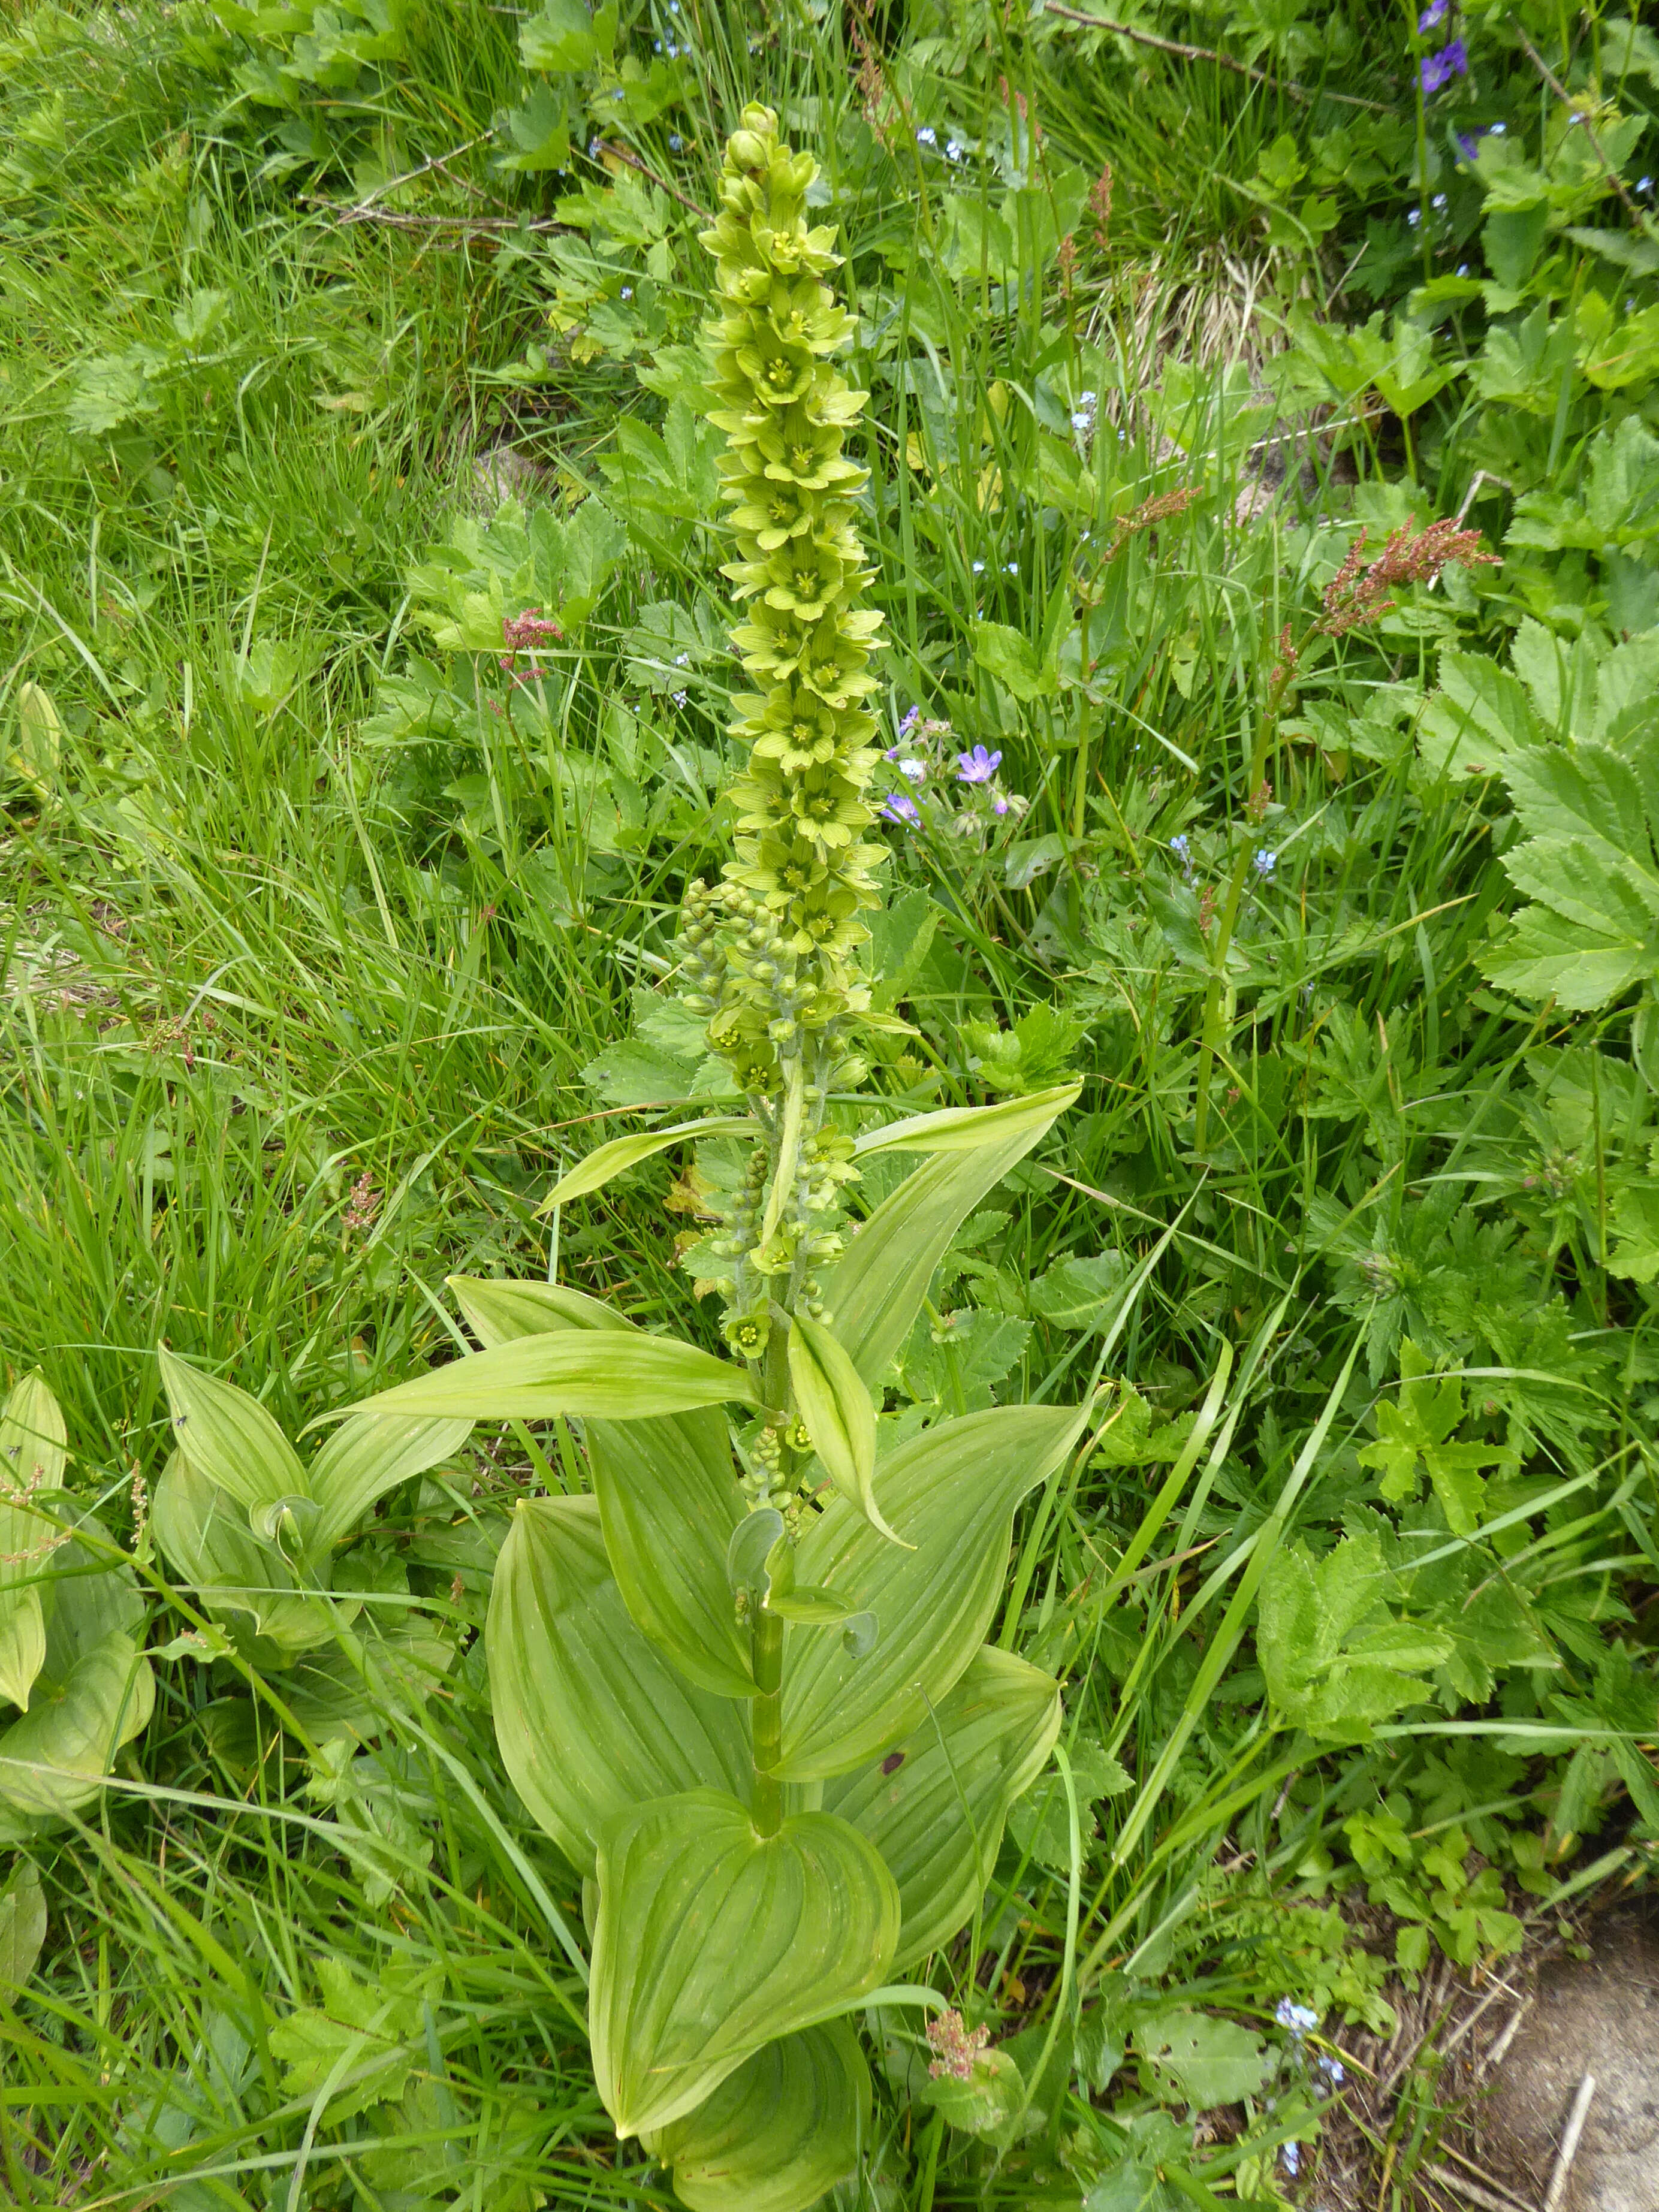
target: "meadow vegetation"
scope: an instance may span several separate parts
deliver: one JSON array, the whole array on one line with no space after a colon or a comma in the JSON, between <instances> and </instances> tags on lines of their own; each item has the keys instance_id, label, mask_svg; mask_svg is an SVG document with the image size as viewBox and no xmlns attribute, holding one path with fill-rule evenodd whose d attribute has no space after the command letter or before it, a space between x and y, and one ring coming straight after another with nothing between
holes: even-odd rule
<instances>
[{"instance_id":1,"label":"meadow vegetation","mask_svg":"<svg viewBox=\"0 0 1659 2212\"><path fill-rule=\"evenodd\" d=\"M996 1407L1092 1406L1086 1432L1019 1504L989 1643L1063 1686L1059 1756L1017 1799L971 1922L850 2017L874 2086L836 2207L1336 2205L1339 2131L1403 2209L1447 2125L1432 2040L1379 2106L1354 2062L1444 1961L1477 1978L1607 1890L1643 1885L1659 1844L1659 37L1616 3L1355 9L1307 0L739 4L16 5L0 35L0 1279L8 1487L0 1505L0 2190L15 2203L325 2212L734 2203L613 2132L588 2045L593 1897L498 1747L483 1628L514 1509L596 1487L584 1416L434 1417L374 1464L351 1409L488 1344L514 1283L559 1283L647 1332L743 1352L744 1158L730 1133L657 1152L546 1212L549 1191L603 1141L720 1111L765 1081L688 984L683 906L743 829L732 594L705 249L726 139L754 102L818 163L811 219L836 231L854 517L883 629L872 669L867 1033L825 1076L825 1161L884 1121L1003 1103L1034 1134L958 1223L877 1392L884 1452ZM873 1148L838 1186L854 1224L890 1200L914 1162ZM180 1419L238 1426L228 1487L173 1455Z\"/></svg>"}]
</instances>

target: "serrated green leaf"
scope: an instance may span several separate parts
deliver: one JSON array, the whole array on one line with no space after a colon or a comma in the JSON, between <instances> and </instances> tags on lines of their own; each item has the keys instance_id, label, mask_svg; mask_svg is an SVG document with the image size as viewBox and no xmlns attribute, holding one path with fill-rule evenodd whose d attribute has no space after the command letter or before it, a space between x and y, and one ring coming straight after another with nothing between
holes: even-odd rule
<instances>
[{"instance_id":1,"label":"serrated green leaf","mask_svg":"<svg viewBox=\"0 0 1659 2212\"><path fill-rule=\"evenodd\" d=\"M1058 1683L1017 1656L987 1645L975 1652L967 1668L912 1735L854 1773L825 1784L823 1806L857 1826L879 1852L898 1885L902 1919L892 1971L902 1972L947 1942L969 1919L992 1875L1008 1809L1040 1773L1055 1742L1062 1718Z\"/></svg>"},{"instance_id":2,"label":"serrated green leaf","mask_svg":"<svg viewBox=\"0 0 1659 2212\"><path fill-rule=\"evenodd\" d=\"M634 1332L568 1329L520 1339L465 1357L364 1401L354 1410L361 1415L397 1413L423 1417L465 1416L472 1419L539 1419L566 1413L624 1420L675 1413L727 1401L757 1404L756 1387L744 1370L683 1342Z\"/></svg>"},{"instance_id":3,"label":"serrated green leaf","mask_svg":"<svg viewBox=\"0 0 1659 2212\"><path fill-rule=\"evenodd\" d=\"M171 1413L174 1441L195 1475L220 1488L247 1511L310 1493L306 1470L271 1415L243 1390L188 1366L163 1346L158 1355Z\"/></svg>"},{"instance_id":4,"label":"serrated green leaf","mask_svg":"<svg viewBox=\"0 0 1659 2212\"><path fill-rule=\"evenodd\" d=\"M676 2196L693 2212L805 2212L837 2182L853 2172L869 2132L872 2097L869 2072L854 2032L845 2022L835 2021L769 2044L749 2058L697 2109L662 2129L645 2131L642 2146L671 2171Z\"/></svg>"},{"instance_id":5,"label":"serrated green leaf","mask_svg":"<svg viewBox=\"0 0 1659 2212\"><path fill-rule=\"evenodd\" d=\"M841 2014L883 1979L899 1932L899 1899L891 1876L872 1846L847 1823L823 1812L791 1815L773 1837L760 1837L744 1805L706 1789L644 1804L612 1823L600 1839L598 1871L600 1899L590 1990L590 2031L595 2080L620 2137L667 2125L700 2106L753 2052L767 2043Z\"/></svg>"},{"instance_id":6,"label":"serrated green leaf","mask_svg":"<svg viewBox=\"0 0 1659 2212\"><path fill-rule=\"evenodd\" d=\"M983 1641L1003 1588L1014 1509L1022 1497L1063 1462L1087 1418L1085 1407L1010 1407L981 1412L937 1425L878 1462L875 1486L885 1516L908 1550L884 1540L845 1500L833 1498L796 1549L795 1571L802 1581L842 1592L877 1620L877 1639L866 1657L855 1658L837 1638L790 1630L786 1636L780 1776L804 1782L850 1772L915 1732L957 1680Z\"/></svg>"},{"instance_id":7,"label":"serrated green leaf","mask_svg":"<svg viewBox=\"0 0 1659 2212\"><path fill-rule=\"evenodd\" d=\"M629 1619L605 1553L598 1503L589 1497L523 1501L496 1563L485 1637L496 1738L507 1773L531 1812L579 1870L593 1870L596 1838L605 1824L646 1801L707 1785L746 1796L752 1776L745 1715L730 1700L685 1683Z\"/></svg>"},{"instance_id":8,"label":"serrated green leaf","mask_svg":"<svg viewBox=\"0 0 1659 2212\"><path fill-rule=\"evenodd\" d=\"M723 1138L758 1138L763 1133L758 1122L750 1115L709 1117L618 1138L596 1149L562 1178L538 1211L546 1211L596 1190L622 1173L675 1145Z\"/></svg>"},{"instance_id":9,"label":"serrated green leaf","mask_svg":"<svg viewBox=\"0 0 1659 2212\"><path fill-rule=\"evenodd\" d=\"M801 1312L793 1317L788 1342L789 1374L796 1404L820 1461L836 1492L859 1511L874 1529L890 1539L894 1535L877 1506L873 1488L876 1443L876 1412L868 1390L848 1353L829 1329Z\"/></svg>"},{"instance_id":10,"label":"serrated green leaf","mask_svg":"<svg viewBox=\"0 0 1659 2212\"><path fill-rule=\"evenodd\" d=\"M944 1152L927 1160L860 1225L825 1277L826 1317L860 1376L872 1389L878 1387L910 1331L935 1273L957 1230L980 1201L1033 1146L1077 1093L1070 1085L1018 1102L998 1140L969 1151Z\"/></svg>"},{"instance_id":11,"label":"serrated green leaf","mask_svg":"<svg viewBox=\"0 0 1659 2212\"><path fill-rule=\"evenodd\" d=\"M745 1513L723 1417L716 1409L631 1423L588 1422L586 1427L590 1469L611 1567L634 1624L693 1682L720 1697L752 1696L749 1637L738 1624L726 1566L727 1542Z\"/></svg>"}]
</instances>

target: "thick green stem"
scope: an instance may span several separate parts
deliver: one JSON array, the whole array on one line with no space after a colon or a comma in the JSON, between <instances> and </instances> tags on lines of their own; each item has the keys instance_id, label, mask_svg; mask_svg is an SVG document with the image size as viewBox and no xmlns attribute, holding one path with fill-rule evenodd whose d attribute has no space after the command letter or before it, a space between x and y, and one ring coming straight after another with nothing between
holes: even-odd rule
<instances>
[{"instance_id":1,"label":"thick green stem","mask_svg":"<svg viewBox=\"0 0 1659 2212\"><path fill-rule=\"evenodd\" d=\"M752 1703L752 1757L755 1782L755 1826L763 1837L777 1833L782 1820L782 1784L775 1771L781 1754L783 1621L763 1608L756 1613L751 1630L751 1659L757 1692Z\"/></svg>"}]
</instances>

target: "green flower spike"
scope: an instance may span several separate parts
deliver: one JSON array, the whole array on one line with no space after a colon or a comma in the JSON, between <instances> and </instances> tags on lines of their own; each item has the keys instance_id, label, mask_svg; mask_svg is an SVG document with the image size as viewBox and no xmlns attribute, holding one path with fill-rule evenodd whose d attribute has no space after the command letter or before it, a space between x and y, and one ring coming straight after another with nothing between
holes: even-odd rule
<instances>
[{"instance_id":1,"label":"green flower spike","mask_svg":"<svg viewBox=\"0 0 1659 2212\"><path fill-rule=\"evenodd\" d=\"M714 423L728 439L720 467L737 557L723 567L749 617L732 635L757 691L738 696L733 733L748 751L734 787L735 848L719 890L696 884L688 892L681 939L690 1000L764 1121L784 1185L763 1218L728 1218L726 1248L738 1258L726 1327L733 1348L754 1358L769 1297L792 1302L812 1261L837 1246L831 1215L852 1170L823 1124L828 1087L861 1071L850 1033L870 1020L868 992L857 964L884 848L866 843L877 722L863 704L877 684L869 668L882 618L857 602L872 577L855 522L867 471L844 454L845 436L866 403L829 362L851 337L852 322L823 280L838 264L830 228L809 225L805 206L817 165L781 143L773 112L751 106L729 144L720 185L720 215L702 241L714 258L720 313L709 331Z\"/></svg>"}]
</instances>

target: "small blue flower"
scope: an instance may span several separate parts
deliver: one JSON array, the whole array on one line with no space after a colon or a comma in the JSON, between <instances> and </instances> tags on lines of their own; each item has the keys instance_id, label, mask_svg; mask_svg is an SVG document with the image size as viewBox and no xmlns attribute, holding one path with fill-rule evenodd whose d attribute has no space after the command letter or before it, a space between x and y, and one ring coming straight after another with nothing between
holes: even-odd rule
<instances>
[{"instance_id":1,"label":"small blue flower","mask_svg":"<svg viewBox=\"0 0 1659 2212\"><path fill-rule=\"evenodd\" d=\"M679 133L672 133L669 137L668 143L671 151L677 154L684 150L684 140Z\"/></svg>"},{"instance_id":2,"label":"small blue flower","mask_svg":"<svg viewBox=\"0 0 1659 2212\"><path fill-rule=\"evenodd\" d=\"M1253 855L1253 864L1258 875L1265 879L1273 877L1276 865L1277 854L1261 848ZM1316 2018L1310 2014L1308 2025L1316 2025ZM1297 2012L1305 2011L1305 2008L1297 2008Z\"/></svg>"},{"instance_id":3,"label":"small blue flower","mask_svg":"<svg viewBox=\"0 0 1659 2212\"><path fill-rule=\"evenodd\" d=\"M1316 2069L1323 2077L1324 2084L1320 2094L1328 2094L1330 2090L1340 2087L1346 2080L1346 2070L1340 2060L1328 2055L1322 2053L1316 2056L1314 2063Z\"/></svg>"},{"instance_id":4,"label":"small blue flower","mask_svg":"<svg viewBox=\"0 0 1659 2212\"><path fill-rule=\"evenodd\" d=\"M1499 121L1489 125L1488 135L1501 136L1505 134L1507 126L1504 122Z\"/></svg>"},{"instance_id":5,"label":"small blue flower","mask_svg":"<svg viewBox=\"0 0 1659 2212\"><path fill-rule=\"evenodd\" d=\"M923 761L913 757L901 760L897 764L901 774L909 781L919 783L925 780L927 774L927 765Z\"/></svg>"},{"instance_id":6,"label":"small blue flower","mask_svg":"<svg viewBox=\"0 0 1659 2212\"><path fill-rule=\"evenodd\" d=\"M957 757L958 781L971 785L989 784L1003 757L1000 750L992 754L981 744Z\"/></svg>"},{"instance_id":7,"label":"small blue flower","mask_svg":"<svg viewBox=\"0 0 1659 2212\"><path fill-rule=\"evenodd\" d=\"M633 296L633 288L629 286L624 286L620 289L619 297L624 301L631 300Z\"/></svg>"},{"instance_id":8,"label":"small blue flower","mask_svg":"<svg viewBox=\"0 0 1659 2212\"><path fill-rule=\"evenodd\" d=\"M1635 189L1638 193L1647 196L1652 193L1655 181L1651 176L1644 176L1637 181Z\"/></svg>"},{"instance_id":9,"label":"small blue flower","mask_svg":"<svg viewBox=\"0 0 1659 2212\"><path fill-rule=\"evenodd\" d=\"M1279 2024L1287 2028L1297 2040L1318 2027L1320 2016L1316 2011L1285 1996L1279 2002L1275 2012L1275 2018ZM1257 854L1258 866L1262 856Z\"/></svg>"},{"instance_id":10,"label":"small blue flower","mask_svg":"<svg viewBox=\"0 0 1659 2212\"><path fill-rule=\"evenodd\" d=\"M906 827L918 826L921 820L920 810L915 800L906 794L895 793L887 799L882 810L884 818Z\"/></svg>"},{"instance_id":11,"label":"small blue flower","mask_svg":"<svg viewBox=\"0 0 1659 2212\"><path fill-rule=\"evenodd\" d=\"M947 159L953 162L959 162L963 156L964 149L960 143L953 138L947 142L945 151Z\"/></svg>"},{"instance_id":12,"label":"small blue flower","mask_svg":"<svg viewBox=\"0 0 1659 2212\"><path fill-rule=\"evenodd\" d=\"M1425 34L1444 20L1449 11L1449 0L1430 0L1430 3L1419 18L1418 29L1419 35Z\"/></svg>"},{"instance_id":13,"label":"small blue flower","mask_svg":"<svg viewBox=\"0 0 1659 2212\"><path fill-rule=\"evenodd\" d=\"M677 708L683 708L686 706L688 699L687 690L680 690L671 694L672 702Z\"/></svg>"},{"instance_id":14,"label":"small blue flower","mask_svg":"<svg viewBox=\"0 0 1659 2212\"><path fill-rule=\"evenodd\" d=\"M902 739L908 737L915 727L921 718L921 711L919 706L912 705L902 718L899 726L899 735ZM889 759L895 757L896 749L888 755Z\"/></svg>"},{"instance_id":15,"label":"small blue flower","mask_svg":"<svg viewBox=\"0 0 1659 2212\"><path fill-rule=\"evenodd\" d=\"M1018 565L1017 562L1012 562L1005 564L1005 573L1012 575L1018 575Z\"/></svg>"},{"instance_id":16,"label":"small blue flower","mask_svg":"<svg viewBox=\"0 0 1659 2212\"><path fill-rule=\"evenodd\" d=\"M1293 2141L1281 2146L1280 2154L1281 2163L1287 2175L1293 2178L1298 2173L1300 2163L1300 2147Z\"/></svg>"},{"instance_id":17,"label":"small blue flower","mask_svg":"<svg viewBox=\"0 0 1659 2212\"><path fill-rule=\"evenodd\" d=\"M1455 39L1438 52L1422 59L1419 74L1421 89L1425 97L1437 93L1455 76L1468 76L1468 58L1465 42L1461 39Z\"/></svg>"},{"instance_id":18,"label":"small blue flower","mask_svg":"<svg viewBox=\"0 0 1659 2212\"><path fill-rule=\"evenodd\" d=\"M1407 219L1408 226L1415 228L1420 222L1421 216L1420 209L1414 207L1407 210Z\"/></svg>"},{"instance_id":19,"label":"small blue flower","mask_svg":"<svg viewBox=\"0 0 1659 2212\"><path fill-rule=\"evenodd\" d=\"M1443 191L1432 196L1431 205L1437 210L1443 210L1448 206L1448 197Z\"/></svg>"},{"instance_id":20,"label":"small blue flower","mask_svg":"<svg viewBox=\"0 0 1659 2212\"><path fill-rule=\"evenodd\" d=\"M979 574L983 573L985 566L983 560L975 560L971 564L972 574Z\"/></svg>"},{"instance_id":21,"label":"small blue flower","mask_svg":"<svg viewBox=\"0 0 1659 2212\"><path fill-rule=\"evenodd\" d=\"M1184 833L1177 835L1170 841L1170 848L1176 855L1185 873L1190 873L1192 866L1189 837Z\"/></svg>"},{"instance_id":22,"label":"small blue flower","mask_svg":"<svg viewBox=\"0 0 1659 2212\"><path fill-rule=\"evenodd\" d=\"M935 147L937 143L937 137L935 130L931 126L921 126L915 131L917 143L931 148Z\"/></svg>"},{"instance_id":23,"label":"small blue flower","mask_svg":"<svg viewBox=\"0 0 1659 2212\"><path fill-rule=\"evenodd\" d=\"M993 811L999 817L1006 817L1010 811L1010 801L1006 795L999 792L993 798Z\"/></svg>"},{"instance_id":24,"label":"small blue flower","mask_svg":"<svg viewBox=\"0 0 1659 2212\"><path fill-rule=\"evenodd\" d=\"M1472 162L1477 159L1479 146L1479 136L1458 131L1455 135L1456 143L1465 161Z\"/></svg>"}]
</instances>

